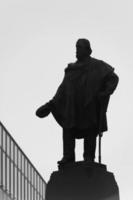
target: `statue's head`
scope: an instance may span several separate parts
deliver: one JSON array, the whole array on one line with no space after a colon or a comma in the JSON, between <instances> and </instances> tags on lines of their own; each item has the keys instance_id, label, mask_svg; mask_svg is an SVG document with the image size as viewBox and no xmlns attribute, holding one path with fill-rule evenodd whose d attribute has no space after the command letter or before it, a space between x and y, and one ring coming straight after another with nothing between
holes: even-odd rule
<instances>
[{"instance_id":1,"label":"statue's head","mask_svg":"<svg viewBox=\"0 0 133 200\"><path fill-rule=\"evenodd\" d=\"M92 51L89 40L85 39L78 39L76 43L76 56L79 61L83 60L91 55Z\"/></svg>"}]
</instances>

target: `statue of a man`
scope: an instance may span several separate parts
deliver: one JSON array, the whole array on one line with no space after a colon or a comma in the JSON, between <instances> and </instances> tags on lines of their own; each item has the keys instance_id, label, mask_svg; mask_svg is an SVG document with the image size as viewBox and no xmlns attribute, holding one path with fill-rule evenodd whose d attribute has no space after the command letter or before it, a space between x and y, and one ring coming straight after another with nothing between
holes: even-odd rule
<instances>
[{"instance_id":1,"label":"statue of a man","mask_svg":"<svg viewBox=\"0 0 133 200\"><path fill-rule=\"evenodd\" d=\"M92 50L90 44L90 42L86 39L79 39L76 43L76 62L68 64L67 68L65 68L65 74L63 80L58 89L54 97L48 102L42 106L36 111L36 115L41 118L47 116L51 112L56 120L63 129L63 157L61 161L58 161L59 164L63 164L75 161L75 138L84 138L84 151L83 156L85 161L89 161L93 162L95 158L96 141L96 137L101 133L107 131L107 123L106 116L107 108L110 96L114 91L118 83L118 76L114 72L114 68L105 62L91 57Z\"/></svg>"}]
</instances>

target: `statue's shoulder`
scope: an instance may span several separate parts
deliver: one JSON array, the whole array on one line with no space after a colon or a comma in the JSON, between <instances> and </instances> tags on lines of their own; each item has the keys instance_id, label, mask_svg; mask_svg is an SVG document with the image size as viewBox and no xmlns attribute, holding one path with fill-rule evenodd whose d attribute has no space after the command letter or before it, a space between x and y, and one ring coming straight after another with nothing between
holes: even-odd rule
<instances>
[{"instance_id":1,"label":"statue's shoulder","mask_svg":"<svg viewBox=\"0 0 133 200\"><path fill-rule=\"evenodd\" d=\"M98 65L102 65L104 62L105 61L92 57L91 56L90 62L93 64Z\"/></svg>"},{"instance_id":2,"label":"statue's shoulder","mask_svg":"<svg viewBox=\"0 0 133 200\"><path fill-rule=\"evenodd\" d=\"M111 65L104 61L99 59L95 58L92 57L91 59L91 63L95 65L94 66L100 70L105 71L114 71L114 69Z\"/></svg>"},{"instance_id":3,"label":"statue's shoulder","mask_svg":"<svg viewBox=\"0 0 133 200\"><path fill-rule=\"evenodd\" d=\"M76 62L70 62L72 63L68 63L67 67L63 70L66 72L67 72L73 69L74 69L74 68L76 64Z\"/></svg>"}]
</instances>

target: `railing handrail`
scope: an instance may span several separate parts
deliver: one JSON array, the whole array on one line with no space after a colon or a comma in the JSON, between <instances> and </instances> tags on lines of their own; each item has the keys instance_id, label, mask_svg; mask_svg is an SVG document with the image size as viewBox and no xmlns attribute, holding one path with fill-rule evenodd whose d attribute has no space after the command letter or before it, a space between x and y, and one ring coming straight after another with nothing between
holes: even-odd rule
<instances>
[{"instance_id":1,"label":"railing handrail","mask_svg":"<svg viewBox=\"0 0 133 200\"><path fill-rule=\"evenodd\" d=\"M9 132L0 120L0 126L4 129L7 134L15 144L19 150L27 160L32 167L35 171L45 184L46 184L46 183L42 176L35 167L29 159L24 152L17 143Z\"/></svg>"}]
</instances>

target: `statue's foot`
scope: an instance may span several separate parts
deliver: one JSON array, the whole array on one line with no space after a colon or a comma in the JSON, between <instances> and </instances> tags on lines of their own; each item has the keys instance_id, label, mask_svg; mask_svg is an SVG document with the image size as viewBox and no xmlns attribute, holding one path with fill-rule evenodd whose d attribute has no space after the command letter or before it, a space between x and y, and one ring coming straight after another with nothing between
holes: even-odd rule
<instances>
[{"instance_id":1,"label":"statue's foot","mask_svg":"<svg viewBox=\"0 0 133 200\"><path fill-rule=\"evenodd\" d=\"M56 162L60 165L61 165L69 163L75 162L75 159L73 158L69 158L63 157L60 161Z\"/></svg>"}]
</instances>

